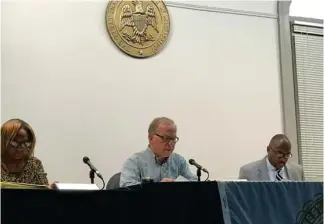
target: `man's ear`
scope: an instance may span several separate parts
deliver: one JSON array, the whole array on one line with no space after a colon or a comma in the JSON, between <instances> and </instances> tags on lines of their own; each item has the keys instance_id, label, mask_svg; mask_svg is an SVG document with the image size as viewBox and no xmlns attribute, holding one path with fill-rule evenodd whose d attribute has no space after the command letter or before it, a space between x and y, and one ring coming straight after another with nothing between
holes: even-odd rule
<instances>
[{"instance_id":1,"label":"man's ear","mask_svg":"<svg viewBox=\"0 0 324 224\"><path fill-rule=\"evenodd\" d=\"M268 145L267 147L267 152L271 151L270 150L270 147Z\"/></svg>"},{"instance_id":2,"label":"man's ear","mask_svg":"<svg viewBox=\"0 0 324 224\"><path fill-rule=\"evenodd\" d=\"M148 135L148 139L151 140L153 139L153 135L149 134Z\"/></svg>"}]
</instances>

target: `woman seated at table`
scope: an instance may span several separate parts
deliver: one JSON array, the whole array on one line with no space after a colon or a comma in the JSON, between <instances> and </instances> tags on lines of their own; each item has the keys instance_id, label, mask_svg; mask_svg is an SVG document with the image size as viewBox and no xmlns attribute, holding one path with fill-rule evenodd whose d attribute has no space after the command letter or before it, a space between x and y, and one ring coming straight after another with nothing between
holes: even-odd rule
<instances>
[{"instance_id":1,"label":"woman seated at table","mask_svg":"<svg viewBox=\"0 0 324 224\"><path fill-rule=\"evenodd\" d=\"M40 160L33 156L35 147L36 141L35 135L31 127L25 122L19 119L11 119L3 124L1 128L1 182L12 182L32 184L39 185L48 185L47 175L44 170L43 166Z\"/></svg>"}]
</instances>

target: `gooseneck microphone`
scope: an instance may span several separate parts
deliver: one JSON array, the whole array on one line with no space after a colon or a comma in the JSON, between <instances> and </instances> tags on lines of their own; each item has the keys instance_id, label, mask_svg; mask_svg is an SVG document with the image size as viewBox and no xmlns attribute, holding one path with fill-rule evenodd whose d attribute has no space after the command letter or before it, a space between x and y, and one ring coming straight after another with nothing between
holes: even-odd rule
<instances>
[{"instance_id":1,"label":"gooseneck microphone","mask_svg":"<svg viewBox=\"0 0 324 224\"><path fill-rule=\"evenodd\" d=\"M190 159L189 162L189 164L194 166L198 169L200 169L205 172L208 173L209 173L207 169L202 167L202 166L197 163L196 162L194 159Z\"/></svg>"},{"instance_id":2,"label":"gooseneck microphone","mask_svg":"<svg viewBox=\"0 0 324 224\"><path fill-rule=\"evenodd\" d=\"M97 169L90 161L90 159L86 156L84 157L83 158L83 162L89 166L90 170L89 177L90 175L91 184L94 184L94 174L95 174L102 180L103 184L102 190L105 186L105 182L103 177Z\"/></svg>"}]
</instances>

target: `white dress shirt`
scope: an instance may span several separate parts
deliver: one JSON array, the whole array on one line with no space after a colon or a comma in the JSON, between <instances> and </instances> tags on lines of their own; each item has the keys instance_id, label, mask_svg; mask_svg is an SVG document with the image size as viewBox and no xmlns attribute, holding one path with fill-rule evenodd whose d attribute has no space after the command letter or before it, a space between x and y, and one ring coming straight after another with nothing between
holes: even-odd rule
<instances>
[{"instance_id":1,"label":"white dress shirt","mask_svg":"<svg viewBox=\"0 0 324 224\"><path fill-rule=\"evenodd\" d=\"M266 157L266 161L267 165L268 173L270 181L277 181L276 178L277 173L277 169L275 167L274 168L270 162L269 163L268 157ZM287 178L284 167L283 166L280 173L283 178L283 180L287 180Z\"/></svg>"}]
</instances>

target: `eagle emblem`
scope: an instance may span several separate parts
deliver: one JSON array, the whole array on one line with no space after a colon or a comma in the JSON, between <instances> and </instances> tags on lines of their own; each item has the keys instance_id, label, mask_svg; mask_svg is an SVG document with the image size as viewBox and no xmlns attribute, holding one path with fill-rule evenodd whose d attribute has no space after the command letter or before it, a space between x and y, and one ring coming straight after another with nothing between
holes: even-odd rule
<instances>
[{"instance_id":1,"label":"eagle emblem","mask_svg":"<svg viewBox=\"0 0 324 224\"><path fill-rule=\"evenodd\" d=\"M122 7L120 15L119 30L127 41L134 43L142 44L148 41L155 41L155 37L151 34L148 35L147 32L148 27L150 26L158 33L159 33L156 20L157 20L156 14L154 9L151 5L147 5L146 10L144 10L144 6L141 0L133 0L132 3L135 7L135 9L133 12L132 9L131 4L127 4ZM126 31L125 27L131 27L133 32L131 34Z\"/></svg>"},{"instance_id":2,"label":"eagle emblem","mask_svg":"<svg viewBox=\"0 0 324 224\"><path fill-rule=\"evenodd\" d=\"M152 56L158 53L162 49L166 42L170 31L170 19L168 10L163 0L110 0L107 6L105 19L108 33L113 42L120 50L129 55L138 58L144 58Z\"/></svg>"}]
</instances>

